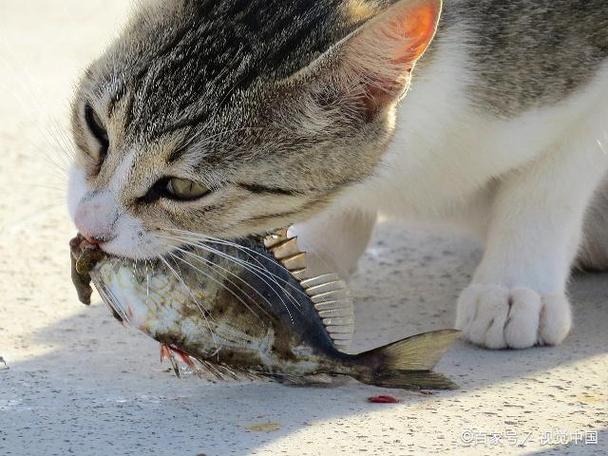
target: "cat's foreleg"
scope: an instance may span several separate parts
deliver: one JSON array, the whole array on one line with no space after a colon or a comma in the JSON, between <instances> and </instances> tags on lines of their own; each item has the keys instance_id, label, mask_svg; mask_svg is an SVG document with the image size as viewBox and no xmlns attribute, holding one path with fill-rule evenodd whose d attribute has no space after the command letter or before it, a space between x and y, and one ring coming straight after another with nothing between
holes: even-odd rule
<instances>
[{"instance_id":1,"label":"cat's foreleg","mask_svg":"<svg viewBox=\"0 0 608 456\"><path fill-rule=\"evenodd\" d=\"M504 177L499 185L492 208L484 255L471 284L462 294L458 302L457 326L472 343L491 348L523 348L535 345L560 344L570 331L572 323L570 304L566 295L567 279L580 242L585 209L607 166L608 157L592 138L585 137L580 141L566 144L523 168L516 170Z\"/></svg>"},{"instance_id":2,"label":"cat's foreleg","mask_svg":"<svg viewBox=\"0 0 608 456\"><path fill-rule=\"evenodd\" d=\"M318 273L330 271L335 271L347 280L355 270L359 259L364 252L369 243L376 220L376 214L357 210L345 209L335 210L331 209L304 223L295 225L289 232L298 236L298 243L301 249L307 252L308 267L312 273Z\"/></svg>"},{"instance_id":3,"label":"cat's foreleg","mask_svg":"<svg viewBox=\"0 0 608 456\"><path fill-rule=\"evenodd\" d=\"M606 175L596 193L586 215L584 233L584 240L577 259L577 267L587 270L596 271L608 271L608 175Z\"/></svg>"}]
</instances>

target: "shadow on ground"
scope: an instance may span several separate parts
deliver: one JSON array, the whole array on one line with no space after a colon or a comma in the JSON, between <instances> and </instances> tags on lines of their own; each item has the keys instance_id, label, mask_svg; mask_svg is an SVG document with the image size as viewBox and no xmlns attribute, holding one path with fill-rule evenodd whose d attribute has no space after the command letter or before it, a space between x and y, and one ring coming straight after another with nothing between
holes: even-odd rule
<instances>
[{"instance_id":1,"label":"shadow on ground","mask_svg":"<svg viewBox=\"0 0 608 456\"><path fill-rule=\"evenodd\" d=\"M563 456L567 455L576 456L595 456L605 454L605 444L601 443L608 441L608 428L598 431L590 431L574 436L573 440L569 443L558 445L552 448L531 453L531 456ZM561 436L556 436L554 440L558 441ZM551 439L553 436L549 436Z\"/></svg>"},{"instance_id":2,"label":"shadow on ground","mask_svg":"<svg viewBox=\"0 0 608 456\"><path fill-rule=\"evenodd\" d=\"M561 347L514 351L487 352L459 342L437 368L459 382L461 390L430 395L392 390L402 401L398 406L382 406L367 403L367 397L386 391L353 383L337 388L298 388L266 383L236 384L209 384L192 376L179 380L158 362L158 346L143 336L121 328L100 304L34 334L32 342L47 346L48 354L11 365L9 370L0 371L0 454L7 455L34 454L22 449L41 449L44 455L88 454L221 455L277 454L280 450L292 454L335 454L357 445L372 454L418 454L450 448L465 448L459 437L464 429L479 429L496 417L515 428L533 426L539 408L555 402L557 411L563 402L570 406L564 419L596 412L593 407L606 405L607 397L593 398L593 391L605 391L605 374L593 371L594 362L586 362L580 373L578 364L606 353L608 318L608 279L601 275L578 275L571 289L575 302L576 330ZM454 302L459 290L465 287L479 255L473 243L420 234L405 234L396 224L382 226L353 283L357 304L358 329L354 348L362 350L420 331L452 326ZM414 447L410 444L425 432L435 438ZM608 426L604 407L596 419L595 427ZM590 447L565 447L572 454L586 454ZM608 444L605 430L600 435L601 442ZM328 453L319 453L313 448L328 448ZM591 390L589 398L579 396Z\"/></svg>"}]
</instances>

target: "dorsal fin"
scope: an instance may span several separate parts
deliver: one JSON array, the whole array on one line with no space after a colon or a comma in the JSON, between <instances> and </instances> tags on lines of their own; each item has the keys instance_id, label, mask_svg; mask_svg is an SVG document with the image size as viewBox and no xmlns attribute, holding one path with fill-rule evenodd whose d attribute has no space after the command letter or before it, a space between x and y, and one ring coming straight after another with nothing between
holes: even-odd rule
<instances>
[{"instance_id":1,"label":"dorsal fin","mask_svg":"<svg viewBox=\"0 0 608 456\"><path fill-rule=\"evenodd\" d=\"M296 237L290 237L287 229L282 229L269 235L264 241L265 246L273 255L298 281L310 298L330 337L336 347L342 350L346 350L350 347L354 330L354 309L350 292L346 284L337 274L328 272L320 275L311 275L307 269L306 260L306 254L299 249Z\"/></svg>"}]
</instances>

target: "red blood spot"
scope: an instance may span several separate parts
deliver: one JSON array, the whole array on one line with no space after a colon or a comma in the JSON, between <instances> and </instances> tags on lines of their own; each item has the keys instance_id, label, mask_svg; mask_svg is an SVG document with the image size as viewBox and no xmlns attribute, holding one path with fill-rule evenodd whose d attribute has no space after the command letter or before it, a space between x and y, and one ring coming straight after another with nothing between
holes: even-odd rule
<instances>
[{"instance_id":1,"label":"red blood spot","mask_svg":"<svg viewBox=\"0 0 608 456\"><path fill-rule=\"evenodd\" d=\"M399 399L389 395L379 395L377 396L369 397L367 402L374 403L380 403L385 404L400 403Z\"/></svg>"}]
</instances>

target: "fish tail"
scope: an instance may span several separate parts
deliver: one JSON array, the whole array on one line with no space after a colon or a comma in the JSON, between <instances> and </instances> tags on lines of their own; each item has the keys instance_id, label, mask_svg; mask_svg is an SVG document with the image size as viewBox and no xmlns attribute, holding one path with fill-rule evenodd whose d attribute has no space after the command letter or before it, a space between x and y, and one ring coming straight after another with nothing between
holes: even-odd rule
<instances>
[{"instance_id":1,"label":"fish tail","mask_svg":"<svg viewBox=\"0 0 608 456\"><path fill-rule=\"evenodd\" d=\"M355 356L355 363L359 368L364 367L356 377L362 383L383 387L420 390L421 389L454 389L458 386L448 378L431 370L460 334L458 330L440 330L416 335Z\"/></svg>"}]
</instances>

